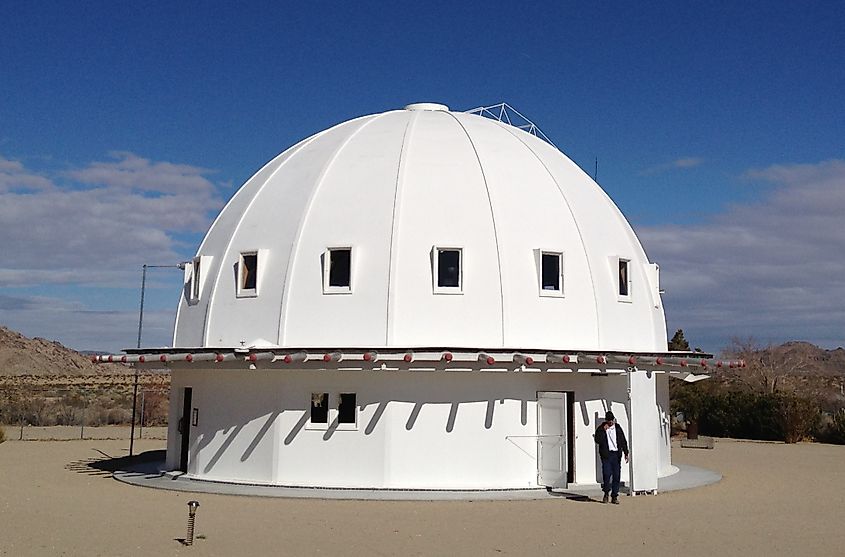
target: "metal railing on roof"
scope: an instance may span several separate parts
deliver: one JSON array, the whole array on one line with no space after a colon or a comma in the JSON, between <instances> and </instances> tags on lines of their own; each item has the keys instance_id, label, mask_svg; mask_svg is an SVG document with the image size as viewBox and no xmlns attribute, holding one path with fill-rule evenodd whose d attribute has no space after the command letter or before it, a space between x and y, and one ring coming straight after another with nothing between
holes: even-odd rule
<instances>
[{"instance_id":1,"label":"metal railing on roof","mask_svg":"<svg viewBox=\"0 0 845 557\"><path fill-rule=\"evenodd\" d=\"M557 147L538 126L506 102L503 102L495 105L478 107L464 112L470 114L474 114L502 122L527 132L545 141L557 149Z\"/></svg>"}]
</instances>

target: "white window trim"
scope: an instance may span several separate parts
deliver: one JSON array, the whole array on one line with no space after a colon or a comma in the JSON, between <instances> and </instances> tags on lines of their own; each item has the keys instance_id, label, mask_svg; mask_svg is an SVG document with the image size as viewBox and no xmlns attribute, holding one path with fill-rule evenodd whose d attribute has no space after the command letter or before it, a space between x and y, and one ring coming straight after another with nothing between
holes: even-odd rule
<instances>
[{"instance_id":1,"label":"white window trim","mask_svg":"<svg viewBox=\"0 0 845 557\"><path fill-rule=\"evenodd\" d=\"M433 246L431 251L432 271L432 282L433 294L463 295L464 272L463 253L463 248L450 246ZM459 254L459 268L458 281L459 285L456 287L438 285L439 265L439 251L457 251Z\"/></svg>"},{"instance_id":2,"label":"white window trim","mask_svg":"<svg viewBox=\"0 0 845 557\"><path fill-rule=\"evenodd\" d=\"M326 248L323 254L323 294L352 294L354 270L354 259L352 246L338 246L336 247L330 247ZM350 269L349 286L344 287L340 286L330 286L329 281L331 266L331 252L337 250L349 250L350 254Z\"/></svg>"},{"instance_id":3,"label":"white window trim","mask_svg":"<svg viewBox=\"0 0 845 557\"><path fill-rule=\"evenodd\" d=\"M329 430L338 431L355 431L359 430L359 423L360 409L358 403L357 392L351 392L345 391L341 392L323 391L328 393L328 402L329 406L327 414L327 421L324 423L315 423L311 421L310 412L310 402L307 410L308 414L308 420L305 427L306 430L325 431ZM355 415L355 419L354 423L339 423L339 407L341 394L356 394Z\"/></svg>"},{"instance_id":4,"label":"white window trim","mask_svg":"<svg viewBox=\"0 0 845 557\"><path fill-rule=\"evenodd\" d=\"M213 256L195 256L185 268L185 277L187 300L192 304L199 302L201 298ZM199 267L199 283L196 282L196 271Z\"/></svg>"},{"instance_id":5,"label":"white window trim","mask_svg":"<svg viewBox=\"0 0 845 557\"><path fill-rule=\"evenodd\" d=\"M236 284L236 297L241 298L252 298L257 297L260 291L262 277L265 273L267 254L267 249L253 249L240 251L237 263ZM243 262L243 258L248 255L256 255L256 284L255 288L247 289L241 287L244 267Z\"/></svg>"},{"instance_id":6,"label":"white window trim","mask_svg":"<svg viewBox=\"0 0 845 557\"><path fill-rule=\"evenodd\" d=\"M613 258L613 274L614 278L613 282L616 293L617 299L619 302L628 303L632 303L632 294L633 290L632 273L633 268L632 259L620 256L618 256ZM622 261L627 263L627 295L620 294L619 273L619 265Z\"/></svg>"},{"instance_id":7,"label":"white window trim","mask_svg":"<svg viewBox=\"0 0 845 557\"><path fill-rule=\"evenodd\" d=\"M538 283L539 296L544 297L550 297L561 298L565 297L564 269L565 261L564 253L562 251L544 250L535 250L537 263ZM543 288L543 255L548 255L557 256L559 260L559 290L547 290Z\"/></svg>"}]
</instances>

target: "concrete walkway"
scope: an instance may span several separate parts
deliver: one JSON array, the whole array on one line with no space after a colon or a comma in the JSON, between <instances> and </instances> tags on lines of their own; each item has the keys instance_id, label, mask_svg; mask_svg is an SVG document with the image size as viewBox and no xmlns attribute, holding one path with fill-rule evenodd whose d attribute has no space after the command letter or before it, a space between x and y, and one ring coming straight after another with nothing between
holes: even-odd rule
<instances>
[{"instance_id":1,"label":"concrete walkway","mask_svg":"<svg viewBox=\"0 0 845 557\"><path fill-rule=\"evenodd\" d=\"M572 485L567 489L555 490L537 489L475 490L460 491L454 490L349 489L296 487L240 484L191 479L180 473L163 471L164 461L135 461L124 470L113 471L114 478L125 483L138 486L187 492L268 497L355 500L533 500L560 497L571 499L601 499L602 491L598 485ZM716 472L688 465L677 465L679 471L675 474L658 480L658 493L700 487L721 481L722 475ZM626 491L623 482L622 494Z\"/></svg>"}]
</instances>

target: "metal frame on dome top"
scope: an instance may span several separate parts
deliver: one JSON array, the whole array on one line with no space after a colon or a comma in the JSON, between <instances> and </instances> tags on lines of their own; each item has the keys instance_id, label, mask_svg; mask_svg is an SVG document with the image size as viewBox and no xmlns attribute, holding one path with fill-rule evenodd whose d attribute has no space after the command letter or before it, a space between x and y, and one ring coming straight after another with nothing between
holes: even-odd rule
<instances>
[{"instance_id":1,"label":"metal frame on dome top","mask_svg":"<svg viewBox=\"0 0 845 557\"><path fill-rule=\"evenodd\" d=\"M465 113L477 115L499 121L525 131L545 141L557 149L557 147L537 125L507 103L503 102L495 105L478 107L470 110L465 111Z\"/></svg>"}]
</instances>

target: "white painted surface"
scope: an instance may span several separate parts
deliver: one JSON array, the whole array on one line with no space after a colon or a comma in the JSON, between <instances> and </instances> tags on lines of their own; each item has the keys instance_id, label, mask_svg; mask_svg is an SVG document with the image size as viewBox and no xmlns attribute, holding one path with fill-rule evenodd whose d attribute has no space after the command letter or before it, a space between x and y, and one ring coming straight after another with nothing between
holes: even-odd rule
<instances>
[{"instance_id":1,"label":"white painted surface","mask_svg":"<svg viewBox=\"0 0 845 557\"><path fill-rule=\"evenodd\" d=\"M347 121L301 142L278 156L246 183L222 211L199 248L198 256L210 257L199 301L180 301L173 346L184 347L250 346L259 342L285 346L449 346L651 351L665 351L666 335L655 270L624 217L596 183L558 150L527 132L486 118L431 108L393 111ZM341 297L323 293L321 256L331 246L350 246L354 251L353 293ZM463 286L461 295L439 295L432 291L432 246L460 247L463 255ZM563 253L565 296L540 296L535 255L540 250ZM236 265L240 253L260 250L259 295L240 299L235 294ZM618 300L614 259L630 259L631 299Z\"/></svg>"},{"instance_id":2,"label":"white painted surface","mask_svg":"<svg viewBox=\"0 0 845 557\"><path fill-rule=\"evenodd\" d=\"M284 485L377 488L460 489L538 488L537 438L538 432L537 391L565 391L574 392L575 450L575 484L597 484L598 459L593 434L609 406L627 432L625 376L595 377L585 373L372 372L294 370L246 371L200 369L173 371L171 415L178 415L182 387L193 386L193 406L199 409L199 423L191 429L189 475L198 478L221 481ZM357 429L308 428L311 392L356 393L358 405ZM167 466L178 467L180 437L176 431L176 420L171 420L168 438ZM637 437L646 436L653 424L642 423L633 431ZM623 480L627 480L627 470L623 466Z\"/></svg>"},{"instance_id":3,"label":"white painted surface","mask_svg":"<svg viewBox=\"0 0 845 557\"><path fill-rule=\"evenodd\" d=\"M567 443L566 394L559 392L539 392L537 396L538 414L538 485L555 488L567 486Z\"/></svg>"},{"instance_id":4,"label":"white painted surface","mask_svg":"<svg viewBox=\"0 0 845 557\"><path fill-rule=\"evenodd\" d=\"M631 405L629 418L632 422L634 428L631 433L629 443L631 454L633 474L633 488L637 491L652 491L657 489L658 470L661 451L659 446L660 442L661 423L656 402L655 393L656 374L649 371L635 371L630 374L631 378Z\"/></svg>"}]
</instances>

